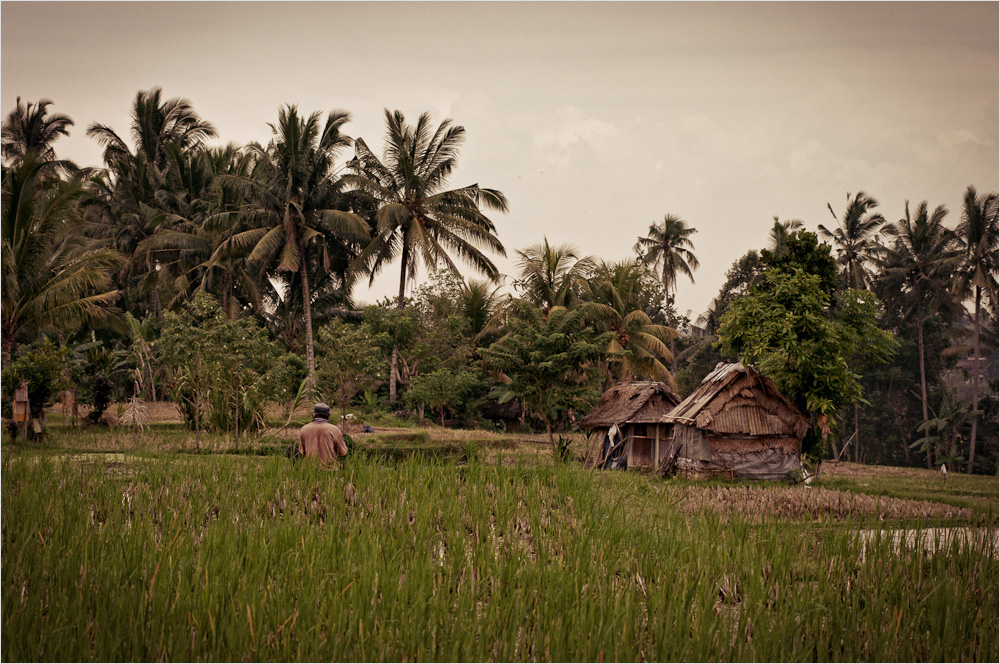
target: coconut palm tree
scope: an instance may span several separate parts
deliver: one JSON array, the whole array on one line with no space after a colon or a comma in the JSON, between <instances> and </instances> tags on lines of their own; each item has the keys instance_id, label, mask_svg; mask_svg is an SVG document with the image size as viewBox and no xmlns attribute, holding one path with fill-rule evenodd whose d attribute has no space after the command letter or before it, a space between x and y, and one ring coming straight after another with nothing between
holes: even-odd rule
<instances>
[{"instance_id":1,"label":"coconut palm tree","mask_svg":"<svg viewBox=\"0 0 1000 664\"><path fill-rule=\"evenodd\" d=\"M83 193L82 183L77 179L67 182L46 176L46 162L40 161L37 152L28 152L14 167L4 170L2 194L2 327L4 364L8 361L17 344L39 333L67 331L84 324L110 320L115 314L113 305L119 295L112 285L110 273L119 257L112 252L95 251L72 259L66 247L69 240L61 237L75 202Z\"/></svg>"},{"instance_id":2,"label":"coconut palm tree","mask_svg":"<svg viewBox=\"0 0 1000 664\"><path fill-rule=\"evenodd\" d=\"M828 208L834 218L838 223L838 227L831 231L821 224L818 227L821 238L831 240L837 252L837 259L843 268L843 274L848 287L858 290L865 289L872 278L866 266L875 249L875 240L881 233L886 220L881 214L873 211L878 206L878 202L864 192L858 192L852 199L848 193L848 203L842 218L838 218L829 202Z\"/></svg>"},{"instance_id":3,"label":"coconut palm tree","mask_svg":"<svg viewBox=\"0 0 1000 664\"><path fill-rule=\"evenodd\" d=\"M694 246L690 236L698 232L677 215L667 214L661 224L651 224L646 237L639 237L633 249L645 265L652 265L656 274L660 277L667 296L668 323L671 328L676 328L672 306L675 294L678 275L685 275L694 283L693 271L699 267L699 262L693 251ZM672 371L676 374L677 368L675 335L671 340Z\"/></svg>"},{"instance_id":4,"label":"coconut palm tree","mask_svg":"<svg viewBox=\"0 0 1000 664\"><path fill-rule=\"evenodd\" d=\"M826 206L839 225L832 231L821 224L818 227L820 238L832 241L837 253L837 261L843 269L842 276L848 288L859 290L866 289L871 280L871 274L867 267L878 247L877 239L881 234L886 220L881 214L873 211L879 202L864 192L858 192L853 199L847 193L847 206L842 218L838 218L831 205ZM855 425L854 444L855 451L861 448L859 406L854 404L854 421Z\"/></svg>"},{"instance_id":5,"label":"coconut palm tree","mask_svg":"<svg viewBox=\"0 0 1000 664\"><path fill-rule=\"evenodd\" d=\"M176 210L171 209L171 186L175 188L180 175L169 172L192 154L200 151L207 140L217 135L214 127L199 117L188 100L181 98L163 100L161 88L139 91L133 101L130 126L131 147L112 127L92 122L86 133L104 147L105 170L91 177L88 187L91 195L85 203L84 225L79 228L81 234L92 239L92 248L115 250L129 259L123 266L119 281L126 285L125 306L148 300L147 310L159 319L161 312L159 290L166 257L162 251L154 255L142 250L149 246L144 242L155 234L171 230L177 219Z\"/></svg>"},{"instance_id":6,"label":"coconut palm tree","mask_svg":"<svg viewBox=\"0 0 1000 664\"><path fill-rule=\"evenodd\" d=\"M251 309L261 312L262 302L259 275L253 275L247 263L245 252L233 251L229 242L235 234L249 229L247 219L239 213L247 202L232 185L220 182L220 176L250 177L253 161L248 152L232 143L224 147L183 152L175 146L168 147L170 164L165 182L157 193L157 198L163 208L170 213L170 223L159 228L139 245L137 251L153 256L165 275L173 279L174 297L167 306L174 307L191 297L196 290L206 290L219 298L223 310L234 321L241 312Z\"/></svg>"},{"instance_id":7,"label":"coconut palm tree","mask_svg":"<svg viewBox=\"0 0 1000 664\"><path fill-rule=\"evenodd\" d=\"M519 272L514 287L522 293L522 299L540 308L544 318L555 307L571 308L581 301L580 294L586 287L586 277L595 266L591 256L580 258L576 246L564 244L555 247L549 244L547 237L543 237L543 242L517 251L520 258L517 264Z\"/></svg>"},{"instance_id":8,"label":"coconut palm tree","mask_svg":"<svg viewBox=\"0 0 1000 664\"><path fill-rule=\"evenodd\" d=\"M302 314L309 385L313 382L315 371L312 307L314 296L311 283L316 274L330 274L334 255L347 251L354 257L369 234L368 226L361 217L343 208L344 182L337 171L335 161L341 150L350 144L350 138L340 132L350 115L342 111L332 111L322 125L319 111L301 118L295 105L288 105L280 110L277 124L270 124L274 136L267 147L254 145L247 148L254 153L256 164L251 176L225 175L219 181L238 187L250 202L244 214L252 228L236 234L224 245L225 249L245 250L249 265L259 267L262 278L271 268L286 275L297 273L302 301Z\"/></svg>"},{"instance_id":9,"label":"coconut palm tree","mask_svg":"<svg viewBox=\"0 0 1000 664\"><path fill-rule=\"evenodd\" d=\"M387 264L400 260L400 275L397 306L404 309L406 284L415 279L419 262L428 270L443 265L457 271L450 254L455 254L476 271L495 281L500 275L485 251L506 255L493 223L483 212L483 208L503 212L508 210L507 198L499 191L474 184L458 189L447 189L449 178L457 164L458 152L466 131L447 118L434 130L428 113L421 114L415 126L409 126L401 112L385 110L387 129L382 160L378 158L361 138L355 142L356 156L351 163L354 175L346 177L356 189L372 198L377 204L375 236L359 257L358 263L374 278ZM393 350L390 372L390 401L395 401L398 375L398 349Z\"/></svg>"},{"instance_id":10,"label":"coconut palm tree","mask_svg":"<svg viewBox=\"0 0 1000 664\"><path fill-rule=\"evenodd\" d=\"M20 163L28 153L36 153L38 163L45 163L44 169L47 175L57 170L67 173L75 169L71 162L58 160L52 144L61 137L69 135L69 128L75 124L70 117L62 114L49 114L47 109L53 102L47 99L43 99L34 104L30 103L23 104L18 96L15 109L8 114L2 124L2 156L5 161L12 165Z\"/></svg>"},{"instance_id":11,"label":"coconut palm tree","mask_svg":"<svg viewBox=\"0 0 1000 664\"><path fill-rule=\"evenodd\" d=\"M606 350L610 377L619 382L646 379L661 381L676 389L673 376L664 363L672 361L673 357L665 343L676 337L676 331L666 326L654 324L641 306L640 293L643 287L642 278L646 267L633 261L621 261L613 264L601 261L587 278L587 288L591 301L586 306L590 308L592 325L600 332L613 333Z\"/></svg>"},{"instance_id":12,"label":"coconut palm tree","mask_svg":"<svg viewBox=\"0 0 1000 664\"><path fill-rule=\"evenodd\" d=\"M78 236L88 241L79 248L83 251L114 251L126 259L120 263L116 280L122 287L122 307L138 315L150 314L159 319L162 313L159 295L160 267L149 253L140 251L142 243L168 222L169 215L156 206L155 196L156 186L147 174L148 165L143 154L139 154L133 161L118 160L111 169L88 172L85 184L85 194L80 203L82 215L74 230Z\"/></svg>"},{"instance_id":13,"label":"coconut palm tree","mask_svg":"<svg viewBox=\"0 0 1000 664\"><path fill-rule=\"evenodd\" d=\"M499 292L499 286L492 282L482 279L469 279L462 287L458 294L458 313L465 320L474 350L482 346L490 345L492 337L500 330L499 316L502 298Z\"/></svg>"},{"instance_id":14,"label":"coconut palm tree","mask_svg":"<svg viewBox=\"0 0 1000 664\"><path fill-rule=\"evenodd\" d=\"M886 233L892 242L881 250L881 263L885 277L901 282L908 292L917 331L923 421L929 420L928 397L925 365L924 328L927 314L938 307L951 305L951 298L948 289L951 276L961 261L958 237L942 223L948 211L941 205L930 211L926 201L921 202L912 217L907 200L904 218L886 227ZM930 451L926 463L931 464Z\"/></svg>"},{"instance_id":15,"label":"coconut palm tree","mask_svg":"<svg viewBox=\"0 0 1000 664\"><path fill-rule=\"evenodd\" d=\"M111 127L98 123L91 123L86 133L104 147L104 163L109 166L119 160L133 160L141 153L155 174L163 176L168 166L168 146L173 145L184 151L192 150L202 147L206 141L216 136L217 132L212 124L200 118L189 101L183 98L162 99L162 88L156 87L150 90L138 92L132 106L130 130L134 151Z\"/></svg>"},{"instance_id":16,"label":"coconut palm tree","mask_svg":"<svg viewBox=\"0 0 1000 664\"><path fill-rule=\"evenodd\" d=\"M956 291L966 298L972 293L974 300L974 355L972 411L972 421L970 437L968 472L972 474L977 435L980 367L980 337L983 293L996 309L998 288L997 276L998 270L998 193L979 194L971 184L966 191L963 200L962 219L957 229L957 234L964 248L963 262L956 285Z\"/></svg>"},{"instance_id":17,"label":"coconut palm tree","mask_svg":"<svg viewBox=\"0 0 1000 664\"><path fill-rule=\"evenodd\" d=\"M798 231L804 228L803 222L798 219L779 221L779 217L776 214L773 218L773 225L769 233L770 245L770 249L778 256L783 255L786 251L789 238Z\"/></svg>"}]
</instances>

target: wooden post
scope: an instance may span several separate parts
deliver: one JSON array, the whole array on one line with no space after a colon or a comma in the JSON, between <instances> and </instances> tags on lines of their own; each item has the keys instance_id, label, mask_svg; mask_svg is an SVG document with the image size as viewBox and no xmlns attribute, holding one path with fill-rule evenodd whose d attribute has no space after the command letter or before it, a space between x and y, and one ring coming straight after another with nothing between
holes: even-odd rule
<instances>
[{"instance_id":1,"label":"wooden post","mask_svg":"<svg viewBox=\"0 0 1000 664\"><path fill-rule=\"evenodd\" d=\"M660 437L659 437L661 425L658 423L654 425L655 427L655 433L654 460L653 467L654 469L659 468L660 456Z\"/></svg>"}]
</instances>

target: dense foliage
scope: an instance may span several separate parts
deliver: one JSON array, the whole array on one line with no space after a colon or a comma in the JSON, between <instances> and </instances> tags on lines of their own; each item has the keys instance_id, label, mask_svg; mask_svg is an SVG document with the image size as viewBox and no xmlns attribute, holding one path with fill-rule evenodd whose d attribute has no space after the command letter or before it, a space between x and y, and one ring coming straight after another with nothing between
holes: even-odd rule
<instances>
[{"instance_id":1,"label":"dense foliage","mask_svg":"<svg viewBox=\"0 0 1000 664\"><path fill-rule=\"evenodd\" d=\"M587 311L581 308L570 310L560 308L551 310L546 317L536 308L522 304L508 319L508 334L485 351L487 363L501 373L502 383L495 389L501 403L517 397L528 416L544 424L553 445L553 430L577 414L583 414L595 403L600 394L596 387L600 370L597 364L614 333L610 332L599 333L586 324Z\"/></svg>"},{"instance_id":2,"label":"dense foliage","mask_svg":"<svg viewBox=\"0 0 1000 664\"><path fill-rule=\"evenodd\" d=\"M670 213L637 238L632 256L616 260L583 255L576 246L547 238L519 250L508 290L490 256L506 254L492 213L505 213L510 203L496 188L452 183L466 131L448 118L436 124L424 113L414 123L387 108L382 156L346 133L350 118L346 111L304 113L289 104L279 109L269 144L209 146L218 131L184 98L165 99L156 88L136 93L127 132L95 122L86 131L104 150L100 168L83 168L58 158L56 142L74 127L69 117L51 112L51 100L18 104L3 121L3 364L6 377L45 335L64 358L50 379L31 388L36 416L60 386L75 387L97 416L115 400L174 398L192 427L244 432L262 426L266 402L329 396L345 414L353 406L409 418L429 407L441 422L541 427L553 434L568 428L613 381L661 380L687 395L719 361L752 360L814 418L818 437L828 436L830 453L868 462L939 465L990 473L997 468L997 194L968 187L955 225L942 206L907 204L897 222L865 191L848 196L842 213L828 204L834 224L806 232L804 220L774 218L769 243L736 260L719 294L694 321L677 312L673 295L698 268L693 225ZM399 267L399 295L369 307L353 301L353 288L391 265ZM465 280L458 271L459 263L486 278ZM420 266L431 276L416 285Z\"/></svg>"},{"instance_id":3,"label":"dense foliage","mask_svg":"<svg viewBox=\"0 0 1000 664\"><path fill-rule=\"evenodd\" d=\"M278 346L251 317L231 321L223 313L216 299L207 293L200 292L178 313L166 312L162 332L154 347L160 364L167 370L169 387L182 409L186 422L197 431L206 426L215 430L236 431L237 438L241 432L260 429L264 423L264 407L270 402L289 398L289 369Z\"/></svg>"}]
</instances>

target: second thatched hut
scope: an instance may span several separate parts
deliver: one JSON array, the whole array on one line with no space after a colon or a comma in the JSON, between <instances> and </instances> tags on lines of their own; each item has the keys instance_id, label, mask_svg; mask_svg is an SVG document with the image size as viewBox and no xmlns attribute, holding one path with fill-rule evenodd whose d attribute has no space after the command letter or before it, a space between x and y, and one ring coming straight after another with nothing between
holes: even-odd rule
<instances>
[{"instance_id":1,"label":"second thatched hut","mask_svg":"<svg viewBox=\"0 0 1000 664\"><path fill-rule=\"evenodd\" d=\"M605 391L597 404L579 423L583 427L593 430L601 442L598 461L603 467L622 468L654 469L659 467L660 461L667 448L669 427L662 422L662 417L680 402L679 397L664 384L659 382L645 381L616 384Z\"/></svg>"},{"instance_id":2,"label":"second thatched hut","mask_svg":"<svg viewBox=\"0 0 1000 664\"><path fill-rule=\"evenodd\" d=\"M738 363L729 364L719 363L694 392L662 418L661 422L672 427L670 447L664 455L660 470L696 477L719 475L735 479L782 479L801 472L801 442L810 425L806 416L780 393L774 383L754 369Z\"/></svg>"}]
</instances>

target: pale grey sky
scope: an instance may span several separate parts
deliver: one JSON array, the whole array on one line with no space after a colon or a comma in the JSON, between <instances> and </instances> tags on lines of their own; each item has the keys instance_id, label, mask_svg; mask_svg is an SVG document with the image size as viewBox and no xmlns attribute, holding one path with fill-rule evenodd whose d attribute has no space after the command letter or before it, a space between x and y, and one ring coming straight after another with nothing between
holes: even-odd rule
<instances>
[{"instance_id":1,"label":"pale grey sky","mask_svg":"<svg viewBox=\"0 0 1000 664\"><path fill-rule=\"evenodd\" d=\"M449 116L468 130L466 143L452 185L478 184L503 190L511 202L510 214L493 217L509 256L496 261L502 272L513 274L517 249L542 241L575 243L583 253L613 260L629 257L636 238L667 213L679 214L698 230L696 284L680 283L678 308L700 314L717 292L731 263L749 249L765 246L773 216L803 219L809 229L832 222L826 204L841 212L848 192L866 191L881 202L880 210L890 221L902 217L904 200L948 206L950 225L958 223L961 197L969 183L984 191L998 190L998 3L30 3L2 2L2 112L6 116L18 95L29 102L46 97L77 122L70 136L56 144L58 154L84 165L100 165L100 150L84 131L95 120L127 133L129 108L137 90L161 86L166 97L183 96L220 131L220 142L266 141L281 104L297 103L302 111L346 109L354 118L345 131L380 152L385 108L402 110L411 120L428 110L436 123ZM356 298L371 301L396 290L399 272L390 266L371 291L359 287Z\"/></svg>"}]
</instances>

